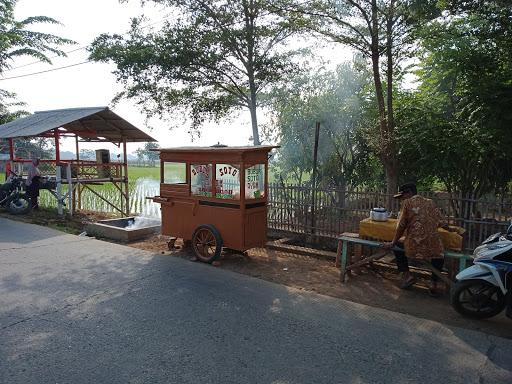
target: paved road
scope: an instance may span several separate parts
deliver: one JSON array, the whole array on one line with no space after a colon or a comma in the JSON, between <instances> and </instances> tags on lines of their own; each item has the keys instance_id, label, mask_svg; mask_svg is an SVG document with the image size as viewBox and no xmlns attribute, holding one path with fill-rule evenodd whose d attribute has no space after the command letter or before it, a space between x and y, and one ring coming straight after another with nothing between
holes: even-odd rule
<instances>
[{"instance_id":1,"label":"paved road","mask_svg":"<svg viewBox=\"0 0 512 384\"><path fill-rule=\"evenodd\" d=\"M322 383L512 383L512 341L345 301L307 293L204 265L86 238L63 234L46 228L0 219L0 383L13 383L264 383L271 384Z\"/></svg>"}]
</instances>

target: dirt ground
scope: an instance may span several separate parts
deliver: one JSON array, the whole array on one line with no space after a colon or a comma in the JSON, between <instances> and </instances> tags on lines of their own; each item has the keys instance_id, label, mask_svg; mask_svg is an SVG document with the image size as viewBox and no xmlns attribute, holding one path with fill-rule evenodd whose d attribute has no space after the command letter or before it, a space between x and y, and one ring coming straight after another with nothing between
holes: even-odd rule
<instances>
[{"instance_id":1,"label":"dirt ground","mask_svg":"<svg viewBox=\"0 0 512 384\"><path fill-rule=\"evenodd\" d=\"M436 321L450 325L476 330L512 339L512 322L503 315L487 320L473 320L464 318L454 311L450 305L448 292L441 298L433 298L428 295L427 280L423 279L410 290L402 290L398 288L397 274L387 269L364 269L360 274L349 277L344 285L339 282L339 269L335 267L334 260L300 255L294 253L268 249L258 248L247 251L247 256L225 250L217 267L306 291L310 291L355 302ZM54 210L39 210L25 216L13 216L0 211L0 216L29 223L48 226L65 232L80 234L88 223L116 216L91 212L80 212L71 218L58 218ZM166 236L155 235L142 241L134 242L126 245L164 255L191 260L193 256L191 249L183 249L179 239L176 243L176 249L168 250Z\"/></svg>"}]
</instances>

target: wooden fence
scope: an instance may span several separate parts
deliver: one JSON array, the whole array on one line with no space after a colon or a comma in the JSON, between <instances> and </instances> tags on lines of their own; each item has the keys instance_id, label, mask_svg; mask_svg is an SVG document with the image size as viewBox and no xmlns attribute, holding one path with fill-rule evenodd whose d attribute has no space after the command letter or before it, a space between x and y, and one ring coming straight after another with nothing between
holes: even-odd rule
<instances>
[{"instance_id":1,"label":"wooden fence","mask_svg":"<svg viewBox=\"0 0 512 384\"><path fill-rule=\"evenodd\" d=\"M275 184L269 184L269 199L270 207L268 217L268 224L271 229L287 232L291 234L313 234L317 237L322 238L333 239L342 232L358 232L359 222L363 219L369 217L369 211L374 207L386 207L396 215L399 210L399 202L394 199L392 207L387 207L388 196L380 192L358 191L351 191L340 189L316 189L313 203L313 190L309 187ZM429 198L433 199L451 224L463 227L466 231L464 238L464 247L466 251L471 251L487 237L493 233L505 231L510 223L512 216L512 197L498 196L478 199L471 196L452 195L445 193L419 193Z\"/></svg>"},{"instance_id":2,"label":"wooden fence","mask_svg":"<svg viewBox=\"0 0 512 384\"><path fill-rule=\"evenodd\" d=\"M315 189L314 209L312 203L312 188L292 185L269 184L269 203L268 224L270 229L294 235L306 235L315 234L309 239L326 240L334 244L335 237L344 232L358 232L359 222L363 219L369 217L369 212L373 207L386 206L389 197L381 192L359 191L349 191L341 189ZM495 196L479 199L472 197L453 196L446 193L419 193L433 199L451 224L465 228L464 246L466 251L471 251L489 235L506 230L512 217L512 196ZM157 195L159 191L158 180L140 179L136 182L130 182L129 187L131 199L131 211L158 216L159 206L144 197ZM88 210L111 212L112 208L92 194L85 193L82 197L82 208ZM97 193L113 201L119 196L113 188L99 188ZM54 206L55 201L42 192L41 206ZM396 215L399 210L399 202L393 199L393 207L386 207Z\"/></svg>"}]
</instances>

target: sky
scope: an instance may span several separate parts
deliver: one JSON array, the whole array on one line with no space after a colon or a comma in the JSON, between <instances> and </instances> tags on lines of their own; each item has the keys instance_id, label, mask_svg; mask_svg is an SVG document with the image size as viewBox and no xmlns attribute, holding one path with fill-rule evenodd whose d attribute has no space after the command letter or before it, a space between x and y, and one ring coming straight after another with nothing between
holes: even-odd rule
<instances>
[{"instance_id":1,"label":"sky","mask_svg":"<svg viewBox=\"0 0 512 384\"><path fill-rule=\"evenodd\" d=\"M5 72L4 77L0 79L0 88L16 93L17 99L26 103L26 109L30 112L57 109L81 107L110 106L114 112L155 138L163 148L187 145L212 145L220 142L227 145L249 145L251 133L249 112L242 111L238 117L220 124L207 124L202 131L201 137L192 140L187 127L169 129L170 123L154 119L150 121L151 131L146 125L145 117L132 102L124 100L112 108L111 101L122 88L112 73L115 68L114 64L88 63L41 74L12 79L8 78L32 73L83 62L87 60L88 52L84 49L78 49L89 45L100 33L125 33L129 28L131 18L145 14L156 29L169 14L169 10L161 6L147 5L142 7L139 0L133 0L120 4L118 0L18 0L15 12L18 20L30 16L42 15L51 17L59 21L63 25L51 26L35 26L30 29L51 33L74 40L77 44L61 48L67 52L71 51L66 58L52 58L53 66L38 62L32 58L21 58L12 63L13 69ZM94 149L106 147L115 153L120 152L116 147L103 144L81 144L81 148ZM61 150L75 151L74 140L62 140ZM134 152L141 144L128 144L128 153ZM323 51L323 55L330 56L334 52L332 46ZM258 118L261 122L265 120L260 111ZM351 56L346 52L344 60ZM336 52L340 52L338 46Z\"/></svg>"}]
</instances>

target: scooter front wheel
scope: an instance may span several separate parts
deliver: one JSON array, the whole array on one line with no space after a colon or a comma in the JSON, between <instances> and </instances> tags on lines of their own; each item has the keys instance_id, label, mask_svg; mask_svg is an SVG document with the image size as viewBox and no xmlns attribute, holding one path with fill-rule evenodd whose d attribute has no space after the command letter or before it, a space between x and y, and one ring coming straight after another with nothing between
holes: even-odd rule
<instances>
[{"instance_id":1,"label":"scooter front wheel","mask_svg":"<svg viewBox=\"0 0 512 384\"><path fill-rule=\"evenodd\" d=\"M498 314L505 308L506 304L505 297L500 288L484 280L472 279L474 280L465 280L459 281L452 286L451 299L452 305L457 312L464 316L479 319L483 319L492 317Z\"/></svg>"}]
</instances>

